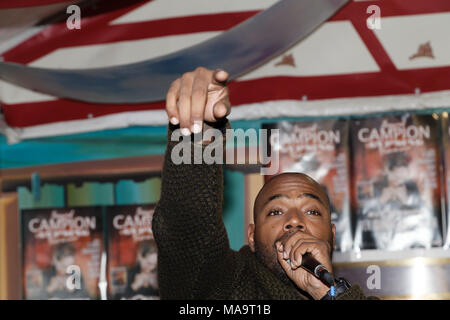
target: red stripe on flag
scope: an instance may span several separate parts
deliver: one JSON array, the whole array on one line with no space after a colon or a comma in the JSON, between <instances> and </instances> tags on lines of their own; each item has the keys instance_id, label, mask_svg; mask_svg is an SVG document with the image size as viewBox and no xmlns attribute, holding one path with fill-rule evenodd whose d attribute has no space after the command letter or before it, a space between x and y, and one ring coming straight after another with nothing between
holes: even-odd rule
<instances>
[{"instance_id":1,"label":"red stripe on flag","mask_svg":"<svg viewBox=\"0 0 450 320\"><path fill-rule=\"evenodd\" d=\"M263 78L230 84L230 98L233 105L252 103L262 101L289 99L295 99L300 100L305 94L309 100L315 100L341 98L370 97L389 95L414 94L416 88L420 88L422 93L435 91L450 90L450 67L394 71L386 73L381 72L328 76L300 77L285 77Z\"/></svg>"},{"instance_id":2,"label":"red stripe on flag","mask_svg":"<svg viewBox=\"0 0 450 320\"><path fill-rule=\"evenodd\" d=\"M309 100L360 97L367 97L388 95L413 94L416 88L420 88L422 93L435 91L450 90L450 67L399 71L394 71L390 73L383 73L379 72L345 75L306 77L274 77L229 83L231 104L238 105L268 101L290 99L301 100L305 94ZM11 127L24 127L55 122L85 119L122 112L165 109L164 102L134 105L98 105L68 100L44 101L43 102L8 105L2 105L6 121Z\"/></svg>"},{"instance_id":3,"label":"red stripe on flag","mask_svg":"<svg viewBox=\"0 0 450 320\"><path fill-rule=\"evenodd\" d=\"M365 45L377 64L380 69L384 72L390 73L396 71L397 69L386 50L377 37L373 31L366 26L366 17L361 15L356 15L351 18L352 25L358 33Z\"/></svg>"},{"instance_id":4,"label":"red stripe on flag","mask_svg":"<svg viewBox=\"0 0 450 320\"><path fill-rule=\"evenodd\" d=\"M39 34L31 38L12 49L6 52L3 56L6 61L27 64L60 48L111 43L123 41L146 39L165 36L188 34L200 32L224 31L246 20L259 12L257 11L249 12L213 14L180 18L165 19L127 24L126 26L120 25L107 25L102 21L93 22L86 26L82 25L82 29L69 31L64 24L55 25L48 29L45 39Z\"/></svg>"},{"instance_id":5,"label":"red stripe on flag","mask_svg":"<svg viewBox=\"0 0 450 320\"><path fill-rule=\"evenodd\" d=\"M116 113L125 112L151 110L164 109L165 104L161 102L131 105L103 105L91 104L77 101L61 99L59 100L48 101L10 105L2 104L2 108L7 124L14 127L24 127L63 121L78 120L82 120Z\"/></svg>"}]
</instances>

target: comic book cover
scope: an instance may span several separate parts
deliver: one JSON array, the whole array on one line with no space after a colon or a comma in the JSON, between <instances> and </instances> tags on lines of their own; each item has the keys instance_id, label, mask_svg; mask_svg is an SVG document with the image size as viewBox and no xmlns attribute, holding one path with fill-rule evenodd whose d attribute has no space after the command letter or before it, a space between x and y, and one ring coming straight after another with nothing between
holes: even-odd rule
<instances>
[{"instance_id":1,"label":"comic book cover","mask_svg":"<svg viewBox=\"0 0 450 320\"><path fill-rule=\"evenodd\" d=\"M152 221L154 209L154 205L125 205L107 207L108 253L108 299L159 300L159 290L157 272L157 249L152 230Z\"/></svg>"},{"instance_id":2,"label":"comic book cover","mask_svg":"<svg viewBox=\"0 0 450 320\"><path fill-rule=\"evenodd\" d=\"M442 235L440 231L440 214L441 210L440 195L440 176L439 171L440 159L438 115L418 115L403 113L357 119L352 120L351 130L353 157L352 161L354 206L356 214L355 249L401 250L411 248L428 248L442 245Z\"/></svg>"},{"instance_id":3,"label":"comic book cover","mask_svg":"<svg viewBox=\"0 0 450 320\"><path fill-rule=\"evenodd\" d=\"M291 122L285 121L263 125L264 129L279 129L279 137L277 142L270 136L271 152L279 151L279 173L286 172L300 172L308 175L320 183L326 190L331 203L331 221L336 227L336 233L335 250L344 251L351 249L352 245L350 214L350 188L349 165L349 149L348 138L349 122L345 119L332 119L328 120L306 121Z\"/></svg>"},{"instance_id":4,"label":"comic book cover","mask_svg":"<svg viewBox=\"0 0 450 320\"><path fill-rule=\"evenodd\" d=\"M102 214L99 207L82 207L84 208L42 209L22 210L21 214L22 236L22 249L23 299L99 299L99 282L101 255L103 248Z\"/></svg>"},{"instance_id":5,"label":"comic book cover","mask_svg":"<svg viewBox=\"0 0 450 320\"><path fill-rule=\"evenodd\" d=\"M450 122L448 118L448 113L444 112L442 115L442 128L442 142L444 173L444 183L443 181L445 204L446 202L445 211L446 230L445 234L446 238L445 243L445 247L448 248L450 247Z\"/></svg>"}]
</instances>

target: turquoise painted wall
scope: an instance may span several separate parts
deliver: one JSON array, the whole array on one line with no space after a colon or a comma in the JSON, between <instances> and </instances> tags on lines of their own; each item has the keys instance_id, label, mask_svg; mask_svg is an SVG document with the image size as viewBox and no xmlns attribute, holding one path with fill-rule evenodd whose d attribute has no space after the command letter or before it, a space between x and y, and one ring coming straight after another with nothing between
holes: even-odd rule
<instances>
[{"instance_id":1,"label":"turquoise painted wall","mask_svg":"<svg viewBox=\"0 0 450 320\"><path fill-rule=\"evenodd\" d=\"M158 202L160 198L161 188L161 178L155 177L146 180L142 182L136 182L132 180L122 180L118 182L115 186L115 199L117 205L128 205L137 204L154 203Z\"/></svg>"},{"instance_id":2,"label":"turquoise painted wall","mask_svg":"<svg viewBox=\"0 0 450 320\"><path fill-rule=\"evenodd\" d=\"M66 186L67 190L67 206L71 207L78 206L112 205L116 204L115 203L114 198L114 183L104 183L90 182L88 183L84 183L80 186L76 186L75 184L69 184Z\"/></svg>"},{"instance_id":3,"label":"turquoise painted wall","mask_svg":"<svg viewBox=\"0 0 450 320\"><path fill-rule=\"evenodd\" d=\"M244 187L244 174L241 172L225 170L224 175L224 183L225 185L223 209L223 219L227 231L230 244L230 247L235 250L239 250L244 243L244 233L246 229L244 225L244 208L245 210L244 196L245 192Z\"/></svg>"},{"instance_id":4,"label":"turquoise painted wall","mask_svg":"<svg viewBox=\"0 0 450 320\"><path fill-rule=\"evenodd\" d=\"M40 194L39 198L35 198L31 190L26 187L20 187L17 189L18 195L19 209L26 209L49 208L60 208L65 206L64 195L64 187L59 185L46 184L40 187Z\"/></svg>"}]
</instances>

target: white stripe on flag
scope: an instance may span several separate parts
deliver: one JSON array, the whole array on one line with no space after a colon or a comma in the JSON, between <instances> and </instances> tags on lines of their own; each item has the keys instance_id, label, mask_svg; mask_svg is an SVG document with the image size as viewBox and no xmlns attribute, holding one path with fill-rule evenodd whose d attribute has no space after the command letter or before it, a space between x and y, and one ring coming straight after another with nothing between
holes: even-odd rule
<instances>
[{"instance_id":1,"label":"white stripe on flag","mask_svg":"<svg viewBox=\"0 0 450 320\"><path fill-rule=\"evenodd\" d=\"M387 17L381 19L381 29L374 31L395 65L400 70L437 67L450 66L450 38L449 34L450 26L450 12L444 12L442 13L415 15L396 17ZM424 55L425 51L420 55L414 57L419 51L420 46L426 45L428 42L432 55Z\"/></svg>"},{"instance_id":2,"label":"white stripe on flag","mask_svg":"<svg viewBox=\"0 0 450 320\"><path fill-rule=\"evenodd\" d=\"M277 0L197 0L154 0L130 12L111 22L111 24L117 24L130 23L180 17L221 13L236 12L260 10L264 10L277 2Z\"/></svg>"},{"instance_id":3,"label":"white stripe on flag","mask_svg":"<svg viewBox=\"0 0 450 320\"><path fill-rule=\"evenodd\" d=\"M114 43L91 45L72 47L59 49L31 63L30 66L59 69L77 69L107 67L139 62L172 53L177 51L200 43L220 34L220 32L200 32L200 33L166 36L162 37L138 40L114 42Z\"/></svg>"},{"instance_id":4,"label":"white stripe on flag","mask_svg":"<svg viewBox=\"0 0 450 320\"><path fill-rule=\"evenodd\" d=\"M275 76L316 76L346 74L368 72L379 72L380 70L377 64L354 28L351 22L347 21L338 21L334 22L327 22L320 27L312 34L286 52L284 56L292 55L295 66L284 64L279 65L283 59L283 55L276 57L259 68L243 76L238 80L247 80L264 77Z\"/></svg>"}]
</instances>

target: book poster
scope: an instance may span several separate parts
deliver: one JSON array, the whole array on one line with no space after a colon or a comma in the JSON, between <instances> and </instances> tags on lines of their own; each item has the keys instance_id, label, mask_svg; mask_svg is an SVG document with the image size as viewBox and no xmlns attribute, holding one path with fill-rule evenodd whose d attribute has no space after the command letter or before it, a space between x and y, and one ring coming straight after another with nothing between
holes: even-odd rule
<instances>
[{"instance_id":1,"label":"book poster","mask_svg":"<svg viewBox=\"0 0 450 320\"><path fill-rule=\"evenodd\" d=\"M157 247L153 236L152 227L152 221L154 209L154 205L125 205L107 207L108 252L108 295L110 299L156 300L159 299L159 292L157 266Z\"/></svg>"},{"instance_id":2,"label":"book poster","mask_svg":"<svg viewBox=\"0 0 450 320\"><path fill-rule=\"evenodd\" d=\"M331 221L336 227L336 235L335 250L344 251L351 249L352 245L350 214L350 198L349 155L348 133L349 127L348 119L332 119L330 120L304 121L296 122L283 121L264 125L263 128L270 129L279 129L279 142L274 141L271 137L271 151L279 151L279 173L286 172L298 172L307 174L321 184L327 192L331 203Z\"/></svg>"},{"instance_id":3,"label":"book poster","mask_svg":"<svg viewBox=\"0 0 450 320\"><path fill-rule=\"evenodd\" d=\"M103 249L103 242L102 217L100 207L85 207L81 208L43 209L21 210L22 244L23 299L99 299L99 289L98 285L100 273L101 254Z\"/></svg>"},{"instance_id":4,"label":"book poster","mask_svg":"<svg viewBox=\"0 0 450 320\"><path fill-rule=\"evenodd\" d=\"M442 245L442 236L440 230L440 174L439 123L437 115L414 115L407 113L399 115L389 115L352 120L353 178L354 205L356 214L355 249L364 249L402 250L412 248L428 248Z\"/></svg>"},{"instance_id":5,"label":"book poster","mask_svg":"<svg viewBox=\"0 0 450 320\"><path fill-rule=\"evenodd\" d=\"M450 248L450 122L448 118L448 113L444 112L442 115L442 133L443 153L444 175L444 196L446 204L446 226L447 224L445 247Z\"/></svg>"}]
</instances>

